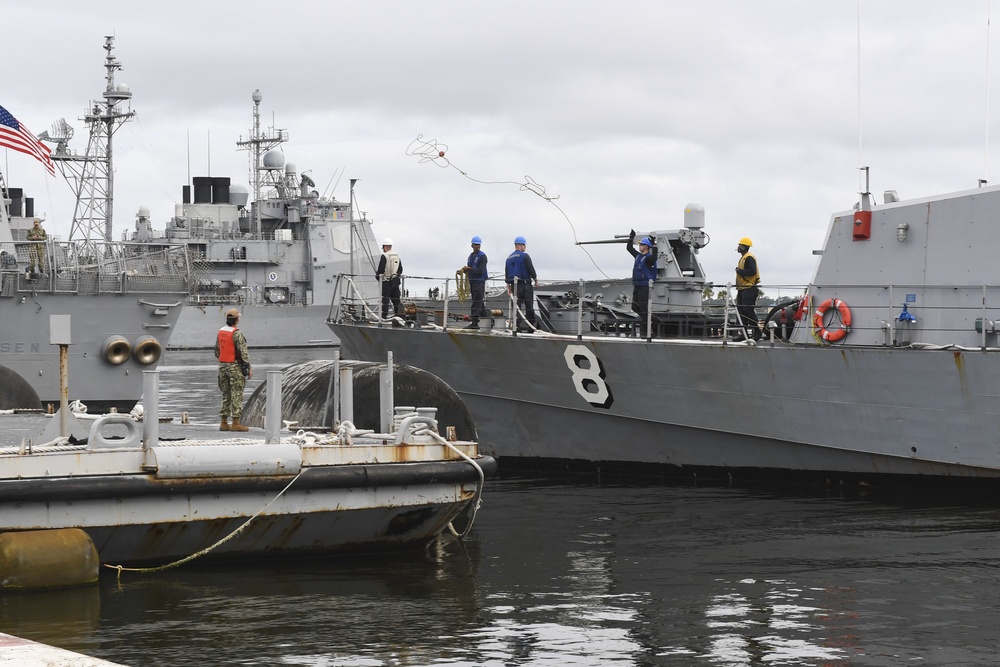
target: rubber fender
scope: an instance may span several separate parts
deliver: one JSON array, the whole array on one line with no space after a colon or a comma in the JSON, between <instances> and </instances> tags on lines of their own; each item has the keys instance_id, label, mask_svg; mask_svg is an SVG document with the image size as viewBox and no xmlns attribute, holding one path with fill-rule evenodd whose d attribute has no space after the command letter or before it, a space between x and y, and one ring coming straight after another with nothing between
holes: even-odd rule
<instances>
[{"instance_id":1,"label":"rubber fender","mask_svg":"<svg viewBox=\"0 0 1000 667\"><path fill-rule=\"evenodd\" d=\"M19 374L4 366L0 366L0 409L6 410L21 409L42 409L41 401L33 387L23 378Z\"/></svg>"},{"instance_id":2,"label":"rubber fender","mask_svg":"<svg viewBox=\"0 0 1000 667\"><path fill-rule=\"evenodd\" d=\"M286 367L282 372L282 420L298 421L298 428L330 426L337 398L332 393L330 382L334 362L328 360L316 360ZM416 367L404 365L394 365L394 404L438 408L437 417L440 432L444 435L448 426L456 426L456 436L462 440L477 440L475 423L466 405L455 391L439 377ZM340 361L341 367L353 367L354 418L353 423L359 428L380 431L379 405L380 371L385 368L385 363L350 361ZM262 383L245 404L241 422L250 426L263 427L263 419L266 407L266 383Z\"/></svg>"},{"instance_id":3,"label":"rubber fender","mask_svg":"<svg viewBox=\"0 0 1000 667\"><path fill-rule=\"evenodd\" d=\"M113 365L120 365L126 362L131 356L132 352L132 348L129 342L124 336L118 335L112 335L107 338L103 345L103 355L106 361Z\"/></svg>"},{"instance_id":4,"label":"rubber fender","mask_svg":"<svg viewBox=\"0 0 1000 667\"><path fill-rule=\"evenodd\" d=\"M136 340L133 355L138 362L143 365L150 365L156 363L159 359L162 353L162 347L159 341L153 336L145 335Z\"/></svg>"},{"instance_id":5,"label":"rubber fender","mask_svg":"<svg viewBox=\"0 0 1000 667\"><path fill-rule=\"evenodd\" d=\"M97 550L88 534L79 528L57 529L0 533L0 589L11 590L24 590L69 587L95 583L98 579L100 562Z\"/></svg>"}]
</instances>

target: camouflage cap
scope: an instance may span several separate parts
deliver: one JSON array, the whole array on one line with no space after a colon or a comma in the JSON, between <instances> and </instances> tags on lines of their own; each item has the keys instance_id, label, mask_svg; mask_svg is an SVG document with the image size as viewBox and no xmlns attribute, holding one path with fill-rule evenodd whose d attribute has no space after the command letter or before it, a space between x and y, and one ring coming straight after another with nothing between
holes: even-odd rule
<instances>
[{"instance_id":1,"label":"camouflage cap","mask_svg":"<svg viewBox=\"0 0 1000 667\"><path fill-rule=\"evenodd\" d=\"M226 318L237 318L241 317L241 313L235 308L230 308L232 309L227 310L225 314Z\"/></svg>"}]
</instances>

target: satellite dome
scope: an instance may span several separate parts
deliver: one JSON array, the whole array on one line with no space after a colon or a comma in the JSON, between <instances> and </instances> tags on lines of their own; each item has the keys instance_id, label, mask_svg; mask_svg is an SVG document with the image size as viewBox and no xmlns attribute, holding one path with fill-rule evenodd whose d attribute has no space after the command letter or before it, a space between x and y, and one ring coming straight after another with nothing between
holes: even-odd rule
<instances>
[{"instance_id":1,"label":"satellite dome","mask_svg":"<svg viewBox=\"0 0 1000 667\"><path fill-rule=\"evenodd\" d=\"M285 157L279 149L271 149L264 154L262 158L263 165L265 169L283 169L285 162Z\"/></svg>"},{"instance_id":2,"label":"satellite dome","mask_svg":"<svg viewBox=\"0 0 1000 667\"><path fill-rule=\"evenodd\" d=\"M285 165L285 171L287 175L292 175L296 173L296 165L290 162Z\"/></svg>"},{"instance_id":3,"label":"satellite dome","mask_svg":"<svg viewBox=\"0 0 1000 667\"><path fill-rule=\"evenodd\" d=\"M231 184L229 189L230 203L239 206L246 206L249 199L249 190L247 187L240 184Z\"/></svg>"}]
</instances>

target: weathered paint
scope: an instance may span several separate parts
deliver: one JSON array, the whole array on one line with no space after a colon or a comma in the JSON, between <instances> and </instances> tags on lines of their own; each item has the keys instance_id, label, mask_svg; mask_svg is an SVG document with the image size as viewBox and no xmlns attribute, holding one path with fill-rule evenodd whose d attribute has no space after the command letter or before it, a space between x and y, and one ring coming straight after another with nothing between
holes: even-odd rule
<instances>
[{"instance_id":1,"label":"weathered paint","mask_svg":"<svg viewBox=\"0 0 1000 667\"><path fill-rule=\"evenodd\" d=\"M416 437L417 443L392 446L388 436L357 437L355 446L283 444L261 447L229 440L161 444L153 447L89 448L83 445L40 448L21 455L18 448L0 449L0 530L29 530L71 527L83 529L91 537L103 562L160 564L195 553L218 542L257 515L239 535L216 548L208 558L222 558L399 548L428 543L478 495L480 477L476 468L427 436ZM183 453L182 459L195 465L201 452L229 451L240 474L224 475L214 462L208 471L191 469L186 476L173 467L160 477L156 462L166 450ZM276 452L300 451L295 459L304 462L295 474L242 473L241 447L252 461L270 446ZM454 445L478 461L487 476L496 471L495 459L479 456L475 443L459 442Z\"/></svg>"}]
</instances>

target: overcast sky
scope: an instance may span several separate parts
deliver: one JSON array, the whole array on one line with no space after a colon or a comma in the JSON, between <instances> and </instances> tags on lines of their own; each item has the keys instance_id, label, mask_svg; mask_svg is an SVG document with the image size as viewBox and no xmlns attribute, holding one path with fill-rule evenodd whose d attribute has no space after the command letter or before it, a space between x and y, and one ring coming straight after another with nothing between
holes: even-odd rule
<instances>
[{"instance_id":1,"label":"overcast sky","mask_svg":"<svg viewBox=\"0 0 1000 667\"><path fill-rule=\"evenodd\" d=\"M230 176L234 183L248 183L247 154L234 148L251 127L252 92L259 88L266 123L289 131L285 157L312 177L320 191L347 199L349 178L357 178L358 206L374 220L377 237L391 236L409 274L451 276L468 254L470 236L479 234L497 271L521 233L542 279L627 275L632 263L621 246L576 246L573 241L680 228L687 203L704 205L710 243L699 256L711 281L732 281L737 239L751 236L766 286L808 283L832 212L850 209L858 199L860 163L871 167L871 189L880 204L886 188L906 199L976 187L979 178L1000 182L998 75L1000 36L988 24L993 10L988 0L782 1L511 1L205 1L80 3L60 0L5 7L4 82L0 103L37 135L62 116L76 128L75 149L87 147L82 110L104 90L104 35L112 35L138 118L116 133L115 235L133 229L138 206L150 207L155 228L164 228L189 176ZM24 188L50 231L67 239L73 210L67 184L22 154L4 151L0 163L11 186ZM447 160L422 160L407 149L419 136L445 152ZM550 202L519 186L529 180L554 200Z\"/></svg>"}]
</instances>

